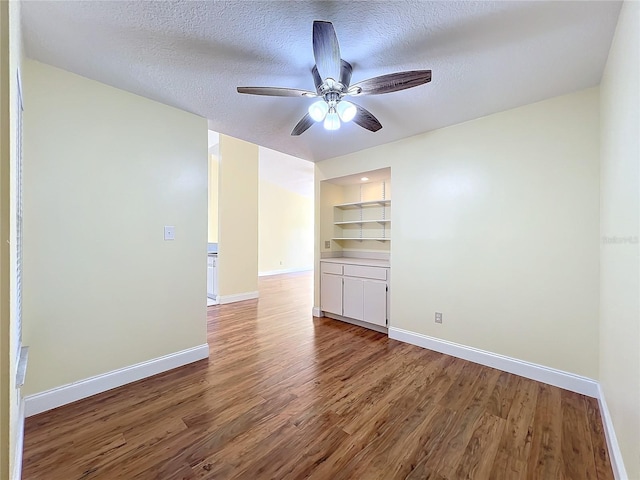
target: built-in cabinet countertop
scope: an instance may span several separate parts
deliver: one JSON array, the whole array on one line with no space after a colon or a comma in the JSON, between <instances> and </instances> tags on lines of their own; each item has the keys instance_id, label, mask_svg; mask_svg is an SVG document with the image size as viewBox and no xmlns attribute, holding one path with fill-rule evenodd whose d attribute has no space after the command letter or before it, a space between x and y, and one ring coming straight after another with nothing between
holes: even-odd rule
<instances>
[{"instance_id":1,"label":"built-in cabinet countertop","mask_svg":"<svg viewBox=\"0 0 640 480\"><path fill-rule=\"evenodd\" d=\"M320 261L323 262L344 264L353 265L371 266L389 268L390 266L390 261L386 260L374 259L363 258L345 257L333 257L329 258L321 258Z\"/></svg>"}]
</instances>

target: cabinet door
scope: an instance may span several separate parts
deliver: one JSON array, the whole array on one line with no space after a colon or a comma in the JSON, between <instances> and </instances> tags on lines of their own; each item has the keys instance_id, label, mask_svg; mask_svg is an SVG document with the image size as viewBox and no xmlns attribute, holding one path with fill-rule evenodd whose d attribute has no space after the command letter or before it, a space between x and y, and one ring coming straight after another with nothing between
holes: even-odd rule
<instances>
[{"instance_id":1,"label":"cabinet door","mask_svg":"<svg viewBox=\"0 0 640 480\"><path fill-rule=\"evenodd\" d=\"M359 278L344 277L343 310L344 311L343 316L359 320L364 320L364 295L363 290L364 280Z\"/></svg>"},{"instance_id":2,"label":"cabinet door","mask_svg":"<svg viewBox=\"0 0 640 480\"><path fill-rule=\"evenodd\" d=\"M208 265L207 270L207 295L209 298L213 298L214 294L214 267L210 265Z\"/></svg>"},{"instance_id":3,"label":"cabinet door","mask_svg":"<svg viewBox=\"0 0 640 480\"><path fill-rule=\"evenodd\" d=\"M321 310L330 313L342 315L343 292L342 287L342 276L323 273L321 277Z\"/></svg>"},{"instance_id":4,"label":"cabinet door","mask_svg":"<svg viewBox=\"0 0 640 480\"><path fill-rule=\"evenodd\" d=\"M217 298L218 294L218 272L217 261L218 260L214 261L212 281L213 287L213 299Z\"/></svg>"},{"instance_id":5,"label":"cabinet door","mask_svg":"<svg viewBox=\"0 0 640 480\"><path fill-rule=\"evenodd\" d=\"M387 312L387 286L386 282L371 280L363 280L363 303L364 311L363 320L377 325L386 326Z\"/></svg>"}]
</instances>

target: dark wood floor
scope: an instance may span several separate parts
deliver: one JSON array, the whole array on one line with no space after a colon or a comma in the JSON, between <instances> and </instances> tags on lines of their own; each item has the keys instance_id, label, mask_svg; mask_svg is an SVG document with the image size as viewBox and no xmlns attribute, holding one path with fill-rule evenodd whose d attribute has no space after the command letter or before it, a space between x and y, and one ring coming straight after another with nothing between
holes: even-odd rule
<instances>
[{"instance_id":1,"label":"dark wood floor","mask_svg":"<svg viewBox=\"0 0 640 480\"><path fill-rule=\"evenodd\" d=\"M97 479L407 479L613 479L596 400L458 359L388 339L385 335L332 320L311 318L311 275L306 273L260 279L260 300L208 308L209 359L27 419L26 426L23 478L48 480Z\"/></svg>"}]
</instances>

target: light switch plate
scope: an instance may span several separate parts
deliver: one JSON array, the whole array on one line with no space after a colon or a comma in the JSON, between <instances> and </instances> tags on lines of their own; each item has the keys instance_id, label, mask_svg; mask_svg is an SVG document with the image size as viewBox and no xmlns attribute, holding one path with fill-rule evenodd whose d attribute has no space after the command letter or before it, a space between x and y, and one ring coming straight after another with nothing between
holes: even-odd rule
<instances>
[{"instance_id":1,"label":"light switch plate","mask_svg":"<svg viewBox=\"0 0 640 480\"><path fill-rule=\"evenodd\" d=\"M164 240L174 240L175 238L175 227L173 226L164 226Z\"/></svg>"}]
</instances>

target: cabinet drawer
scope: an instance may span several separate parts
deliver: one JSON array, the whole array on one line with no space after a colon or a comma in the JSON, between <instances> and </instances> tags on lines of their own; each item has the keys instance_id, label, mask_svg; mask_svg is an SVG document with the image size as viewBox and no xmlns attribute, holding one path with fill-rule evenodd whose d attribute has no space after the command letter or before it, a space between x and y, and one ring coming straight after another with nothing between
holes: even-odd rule
<instances>
[{"instance_id":1,"label":"cabinet drawer","mask_svg":"<svg viewBox=\"0 0 640 480\"><path fill-rule=\"evenodd\" d=\"M387 268L355 265L344 265L344 275L349 276L382 280L387 280Z\"/></svg>"},{"instance_id":2,"label":"cabinet drawer","mask_svg":"<svg viewBox=\"0 0 640 480\"><path fill-rule=\"evenodd\" d=\"M341 264L331 263L325 262L321 262L321 273L327 273L341 275L343 274L343 265Z\"/></svg>"}]
</instances>

